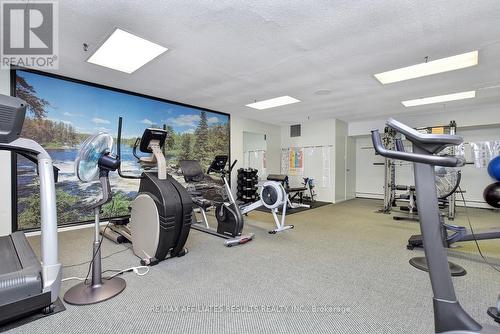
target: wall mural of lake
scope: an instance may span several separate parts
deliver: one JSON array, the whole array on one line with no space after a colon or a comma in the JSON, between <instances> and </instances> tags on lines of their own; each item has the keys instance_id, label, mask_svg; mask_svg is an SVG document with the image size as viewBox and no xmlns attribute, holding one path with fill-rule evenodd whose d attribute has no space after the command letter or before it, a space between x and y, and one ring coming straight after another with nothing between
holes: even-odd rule
<instances>
[{"instance_id":1,"label":"wall mural of lake","mask_svg":"<svg viewBox=\"0 0 500 334\"><path fill-rule=\"evenodd\" d=\"M177 179L183 181L178 169L177 164L180 159L199 159L205 169L216 154L229 154L229 115L120 91L54 76L49 76L37 71L15 70L15 94L29 104L23 128L22 136L37 141L48 151L60 171L56 189L58 213L58 221L60 225L93 220L93 213L87 207L101 197L99 183L81 183L76 177L74 171L74 162L81 144L88 136L100 132L108 132L116 139L118 117L123 116L123 126L121 151L122 169L128 173L139 175L141 170L132 154L132 146L137 137L141 136L146 127L166 127L170 134L165 150L169 173ZM38 183L35 164L18 155L17 160L17 224L19 230L39 228L40 218ZM121 179L116 173L111 173L110 177L114 199L103 208L103 218L128 215L128 207L138 188L138 180Z\"/></svg>"}]
</instances>

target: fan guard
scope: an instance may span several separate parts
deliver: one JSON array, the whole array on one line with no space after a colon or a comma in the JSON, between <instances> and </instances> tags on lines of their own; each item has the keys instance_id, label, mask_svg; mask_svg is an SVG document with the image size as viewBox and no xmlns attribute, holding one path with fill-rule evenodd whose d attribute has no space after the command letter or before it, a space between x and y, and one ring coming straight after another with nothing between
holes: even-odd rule
<instances>
[{"instance_id":1,"label":"fan guard","mask_svg":"<svg viewBox=\"0 0 500 334\"><path fill-rule=\"evenodd\" d=\"M101 132L86 139L82 145L78 155L75 161L75 173L82 182L90 182L95 180L99 173L99 169L98 162L102 155L111 151L113 144L113 139L111 135Z\"/></svg>"},{"instance_id":2,"label":"fan guard","mask_svg":"<svg viewBox=\"0 0 500 334\"><path fill-rule=\"evenodd\" d=\"M454 193L457 189L460 184L461 178L461 173L459 169L454 167L447 167L435 166L435 176L437 192L438 199L444 199L448 197Z\"/></svg>"}]
</instances>

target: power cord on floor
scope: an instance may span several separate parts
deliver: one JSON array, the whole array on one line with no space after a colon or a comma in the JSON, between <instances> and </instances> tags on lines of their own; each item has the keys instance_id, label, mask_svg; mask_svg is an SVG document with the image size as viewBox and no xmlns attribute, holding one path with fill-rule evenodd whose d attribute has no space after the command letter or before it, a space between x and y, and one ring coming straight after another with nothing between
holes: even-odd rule
<instances>
[{"instance_id":1,"label":"power cord on floor","mask_svg":"<svg viewBox=\"0 0 500 334\"><path fill-rule=\"evenodd\" d=\"M490 263L486 258L483 253L481 249L473 228L471 222L468 212L468 209L463 192L460 186L458 186L458 189L462 199L464 205L465 211L465 213L471 233L477 249L481 257L485 263L493 269L498 272L500 272L500 268L499 270L496 265Z\"/></svg>"},{"instance_id":2,"label":"power cord on floor","mask_svg":"<svg viewBox=\"0 0 500 334\"><path fill-rule=\"evenodd\" d=\"M138 266L136 267L131 267L120 271L109 277L104 278L107 279L111 279L124 273L128 272L132 272L139 276L143 276L149 273L150 267L148 266ZM139 271L142 269L144 269L143 273Z\"/></svg>"},{"instance_id":3,"label":"power cord on floor","mask_svg":"<svg viewBox=\"0 0 500 334\"><path fill-rule=\"evenodd\" d=\"M106 259L111 257L115 255L126 251L132 249L132 246L125 248L102 257L102 259ZM75 267L87 264L91 262L91 260L83 262L64 266L62 267L64 268L68 268Z\"/></svg>"},{"instance_id":4,"label":"power cord on floor","mask_svg":"<svg viewBox=\"0 0 500 334\"><path fill-rule=\"evenodd\" d=\"M139 276L143 276L149 273L150 268L147 266L139 266L135 267L131 267L126 269L120 270L107 270L102 273L109 272L111 271L116 273L112 275L107 277L103 277L103 279L108 280L128 272L132 272ZM84 278L80 277L69 277L61 280L63 282L73 280L85 281L89 278L88 277ZM140 271L144 269L144 271Z\"/></svg>"},{"instance_id":5,"label":"power cord on floor","mask_svg":"<svg viewBox=\"0 0 500 334\"><path fill-rule=\"evenodd\" d=\"M88 284L87 282L90 275L91 269L97 254L98 254L102 244L106 230L109 228L110 223L109 220L100 236L99 244L90 261L64 266L62 268L68 268L82 265L89 264L88 272L85 278L81 277L71 277L65 278L60 281L64 282L66 281L75 280L84 281L84 284ZM123 274L127 272L132 272L139 276L143 276L149 273L150 268L147 266L139 266L135 267L131 267L121 270L106 270L101 273L114 272L116 273L108 277L102 277L106 280L109 280L115 277ZM132 247L126 247L126 248L110 254L101 259L105 259L128 250ZM110 212L114 213L113 212L115 202L113 200ZM142 268L145 270L141 272Z\"/></svg>"}]
</instances>

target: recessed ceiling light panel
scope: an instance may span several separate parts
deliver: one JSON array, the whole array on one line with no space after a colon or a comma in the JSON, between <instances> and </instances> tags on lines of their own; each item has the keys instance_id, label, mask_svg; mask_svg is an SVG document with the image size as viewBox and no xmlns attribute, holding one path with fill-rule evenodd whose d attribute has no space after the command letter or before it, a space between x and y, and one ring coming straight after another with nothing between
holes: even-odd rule
<instances>
[{"instance_id":1,"label":"recessed ceiling light panel","mask_svg":"<svg viewBox=\"0 0 500 334\"><path fill-rule=\"evenodd\" d=\"M478 63L478 50L432 61L380 73L373 75L383 84L393 83L406 80L455 70L477 65Z\"/></svg>"},{"instance_id":2,"label":"recessed ceiling light panel","mask_svg":"<svg viewBox=\"0 0 500 334\"><path fill-rule=\"evenodd\" d=\"M295 98L288 96L283 96L266 100L265 100L245 105L248 107L260 110L268 109L270 108L291 104L301 102L301 101Z\"/></svg>"},{"instance_id":3,"label":"recessed ceiling light panel","mask_svg":"<svg viewBox=\"0 0 500 334\"><path fill-rule=\"evenodd\" d=\"M465 99L474 98L476 91L465 91L467 92L462 92L444 95L429 97L417 99L412 100L402 101L402 103L405 107L409 107L430 104L437 103L441 103L445 102Z\"/></svg>"},{"instance_id":4,"label":"recessed ceiling light panel","mask_svg":"<svg viewBox=\"0 0 500 334\"><path fill-rule=\"evenodd\" d=\"M87 61L87 62L124 72L130 74L169 49L117 28L109 37L95 52Z\"/></svg>"}]
</instances>

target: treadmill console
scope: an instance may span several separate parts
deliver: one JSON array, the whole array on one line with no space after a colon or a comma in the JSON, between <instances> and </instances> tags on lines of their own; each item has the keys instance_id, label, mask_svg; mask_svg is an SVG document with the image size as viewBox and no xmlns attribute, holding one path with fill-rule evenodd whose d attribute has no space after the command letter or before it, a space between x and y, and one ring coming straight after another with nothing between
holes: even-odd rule
<instances>
[{"instance_id":1,"label":"treadmill console","mask_svg":"<svg viewBox=\"0 0 500 334\"><path fill-rule=\"evenodd\" d=\"M18 98L5 95L0 95L0 143L9 143L19 138L23 125L25 117L26 108L27 106L26 102Z\"/></svg>"},{"instance_id":2,"label":"treadmill console","mask_svg":"<svg viewBox=\"0 0 500 334\"><path fill-rule=\"evenodd\" d=\"M163 147L164 144L167 137L168 133L166 130L155 128L147 128L144 132L140 141L140 146L139 148L141 152L146 153L152 153L152 151L149 147L152 140L158 140L160 148Z\"/></svg>"}]
</instances>

